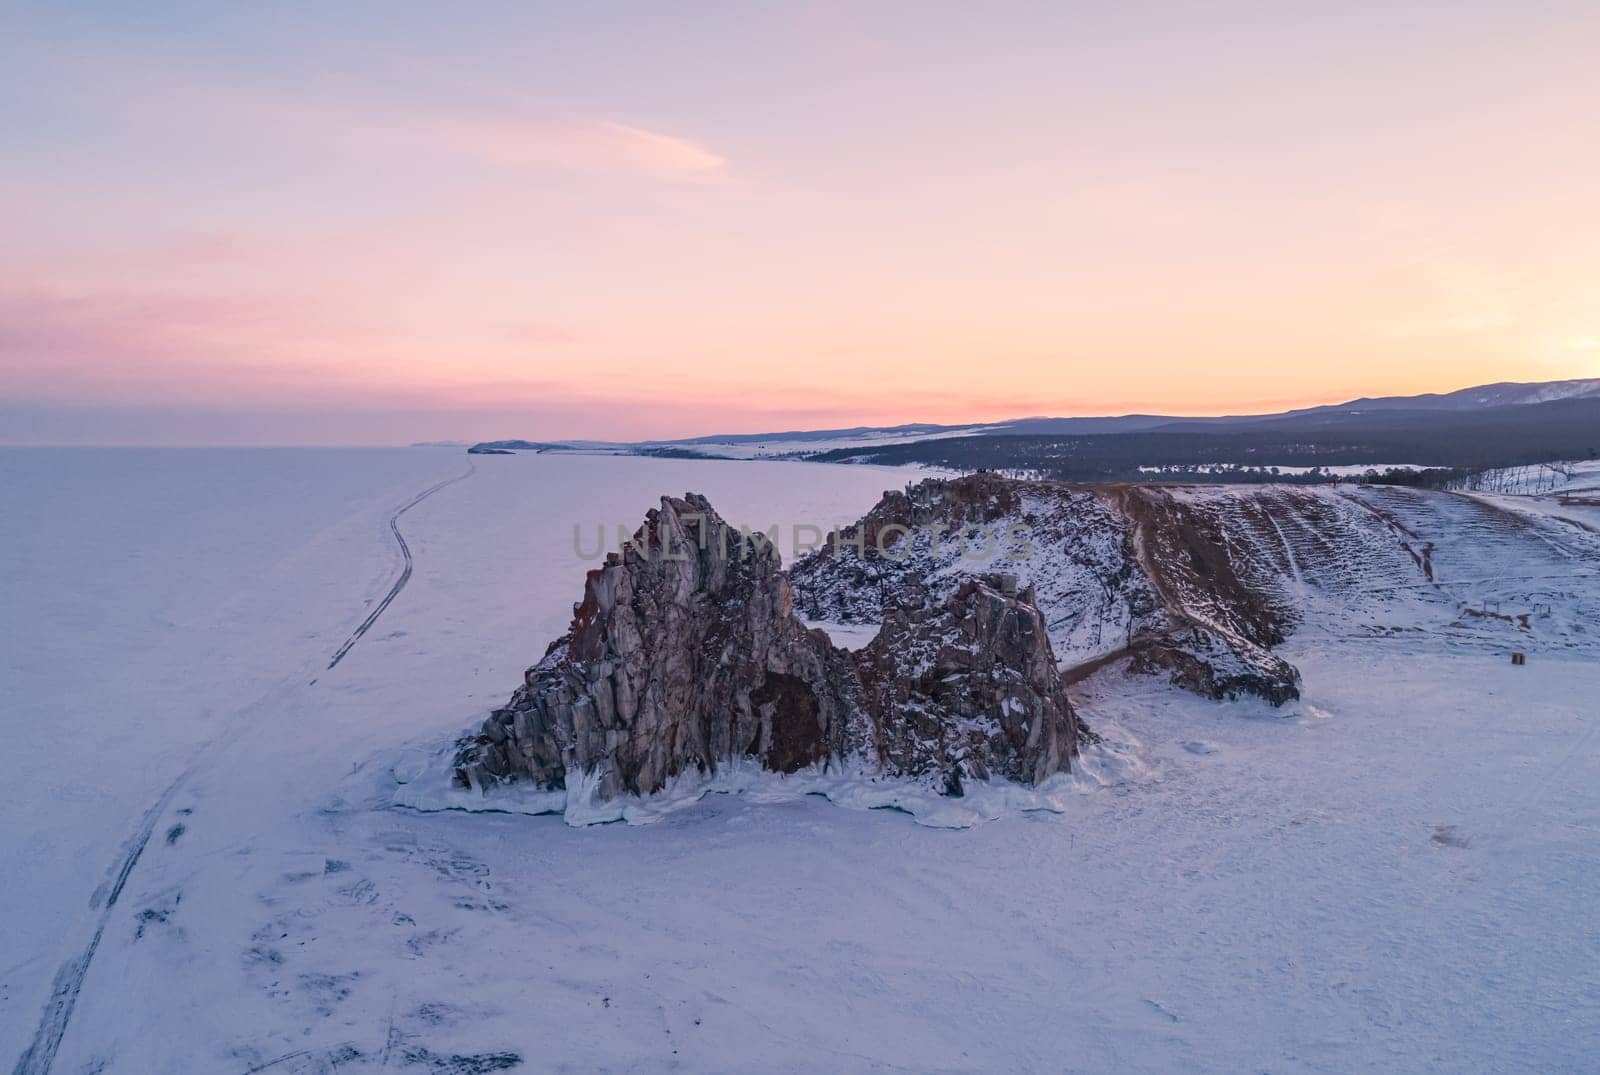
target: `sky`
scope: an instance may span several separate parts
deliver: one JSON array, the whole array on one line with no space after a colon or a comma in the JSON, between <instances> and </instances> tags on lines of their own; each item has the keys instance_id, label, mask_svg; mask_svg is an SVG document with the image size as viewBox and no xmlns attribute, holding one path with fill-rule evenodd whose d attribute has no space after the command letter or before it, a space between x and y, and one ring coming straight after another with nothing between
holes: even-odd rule
<instances>
[{"instance_id":1,"label":"sky","mask_svg":"<svg viewBox=\"0 0 1600 1075\"><path fill-rule=\"evenodd\" d=\"M0 443L389 444L448 439L636 439L917 421L961 423L1037 415L1252 413L1359 397L1600 374L1600 4L790 4L0 3Z\"/></svg>"}]
</instances>

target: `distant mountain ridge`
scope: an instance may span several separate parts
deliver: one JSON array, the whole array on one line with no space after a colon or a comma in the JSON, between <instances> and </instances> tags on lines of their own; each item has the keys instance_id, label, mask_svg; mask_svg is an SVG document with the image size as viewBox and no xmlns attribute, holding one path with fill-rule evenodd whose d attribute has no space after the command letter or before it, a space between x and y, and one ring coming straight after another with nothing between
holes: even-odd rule
<instances>
[{"instance_id":1,"label":"distant mountain ridge","mask_svg":"<svg viewBox=\"0 0 1600 1075\"><path fill-rule=\"evenodd\" d=\"M1110 434L1014 434L957 437L882 445L870 449L840 448L805 456L819 462L928 465L966 471L982 469L1018 472L1076 482L1148 481L1152 480L1325 481L1329 468L1346 468L1346 473L1385 472L1401 467L1432 472L1410 479L1440 484L1470 473L1499 467L1600 458L1600 394L1535 402L1463 409L1435 408L1332 410L1239 423L1179 422L1152 429Z\"/></svg>"},{"instance_id":2,"label":"distant mountain ridge","mask_svg":"<svg viewBox=\"0 0 1600 1075\"><path fill-rule=\"evenodd\" d=\"M1333 431L1356 434L1436 425L1440 414L1465 415L1575 400L1600 401L1600 377L1543 382L1499 382L1446 392L1403 396L1371 397L1268 414L1201 417L1144 414L1080 417L1033 416L1003 422L956 425L921 423L743 434L713 434L680 439L631 442L499 440L473 445L473 451L588 452L710 458L796 458L825 453L834 459L855 449L871 454L886 448L950 439L980 437L1093 437L1148 433L1187 433ZM1492 422L1498 430L1517 425L1519 416L1513 411L1501 414Z\"/></svg>"},{"instance_id":3,"label":"distant mountain ridge","mask_svg":"<svg viewBox=\"0 0 1600 1075\"><path fill-rule=\"evenodd\" d=\"M1546 382L1503 382L1466 388L1446 393L1431 393L1413 396L1366 397L1341 404L1301 409L1288 414L1304 414L1335 411L1390 409L1413 410L1468 410L1502 406L1542 403L1566 399L1600 397L1600 377Z\"/></svg>"}]
</instances>

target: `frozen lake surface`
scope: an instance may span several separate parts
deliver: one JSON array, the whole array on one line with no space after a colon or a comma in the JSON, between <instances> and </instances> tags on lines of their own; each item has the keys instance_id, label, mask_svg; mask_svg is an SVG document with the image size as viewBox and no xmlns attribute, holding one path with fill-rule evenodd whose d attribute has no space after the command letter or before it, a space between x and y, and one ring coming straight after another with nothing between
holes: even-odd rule
<instances>
[{"instance_id":1,"label":"frozen lake surface","mask_svg":"<svg viewBox=\"0 0 1600 1075\"><path fill-rule=\"evenodd\" d=\"M1286 710L1205 701L1110 668L1074 696L1091 725L1113 731L1142 763L1056 814L1028 814L954 832L927 828L900 814L715 795L652 826L570 829L554 817L397 811L372 792L395 749L450 739L502 701L568 621L588 564L573 547L573 526L635 524L662 493L702 492L734 523L846 523L914 473L860 467L583 456L469 457L449 450L0 450L0 615L3 619L0 887L0 1062L70 1072L969 1070L1592 1071L1600 1030L1600 666L1577 651L1514 668L1497 655L1447 652L1414 640L1309 632L1284 650L1305 674L1305 702ZM395 511L438 485L399 520L414 566L408 584L333 670L327 664L389 592L404 564L389 525Z\"/></svg>"}]
</instances>

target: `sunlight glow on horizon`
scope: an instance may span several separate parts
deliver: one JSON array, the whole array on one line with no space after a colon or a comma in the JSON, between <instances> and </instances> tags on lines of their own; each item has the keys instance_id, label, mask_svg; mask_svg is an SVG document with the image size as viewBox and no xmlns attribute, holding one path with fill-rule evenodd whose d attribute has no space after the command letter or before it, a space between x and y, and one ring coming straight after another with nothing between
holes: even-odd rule
<instances>
[{"instance_id":1,"label":"sunlight glow on horizon","mask_svg":"<svg viewBox=\"0 0 1600 1075\"><path fill-rule=\"evenodd\" d=\"M709 23L651 8L543 11L510 5L471 25L360 5L335 14L277 8L158 15L134 7L20 13L0 52L0 160L0 413L53 414L91 440L96 414L159 413L177 444L214 427L182 416L239 413L260 436L380 443L510 436L620 440L923 421L959 424L1041 415L1248 413L1491 382L1600 376L1600 66L1591 62L1600 13L1588 6L1299 12L1030 13L1003 19L955 9L732 9Z\"/></svg>"}]
</instances>

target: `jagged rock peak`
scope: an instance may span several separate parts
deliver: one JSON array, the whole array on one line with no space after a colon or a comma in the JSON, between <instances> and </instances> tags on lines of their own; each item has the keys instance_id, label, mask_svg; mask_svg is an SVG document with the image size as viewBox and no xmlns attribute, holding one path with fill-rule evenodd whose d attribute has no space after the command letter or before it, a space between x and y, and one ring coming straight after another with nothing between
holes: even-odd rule
<instances>
[{"instance_id":1,"label":"jagged rock peak","mask_svg":"<svg viewBox=\"0 0 1600 1075\"><path fill-rule=\"evenodd\" d=\"M701 495L662 499L629 544L587 575L584 595L567 634L554 643L504 708L496 710L458 759L458 782L481 786L522 777L548 788L562 788L571 769L590 777L600 798L655 792L685 769L714 770L720 762L747 755L782 773L843 757L861 739L849 726L861 713L848 656L832 647L825 633L808 629L793 613L789 583L772 544L731 528Z\"/></svg>"}]
</instances>

